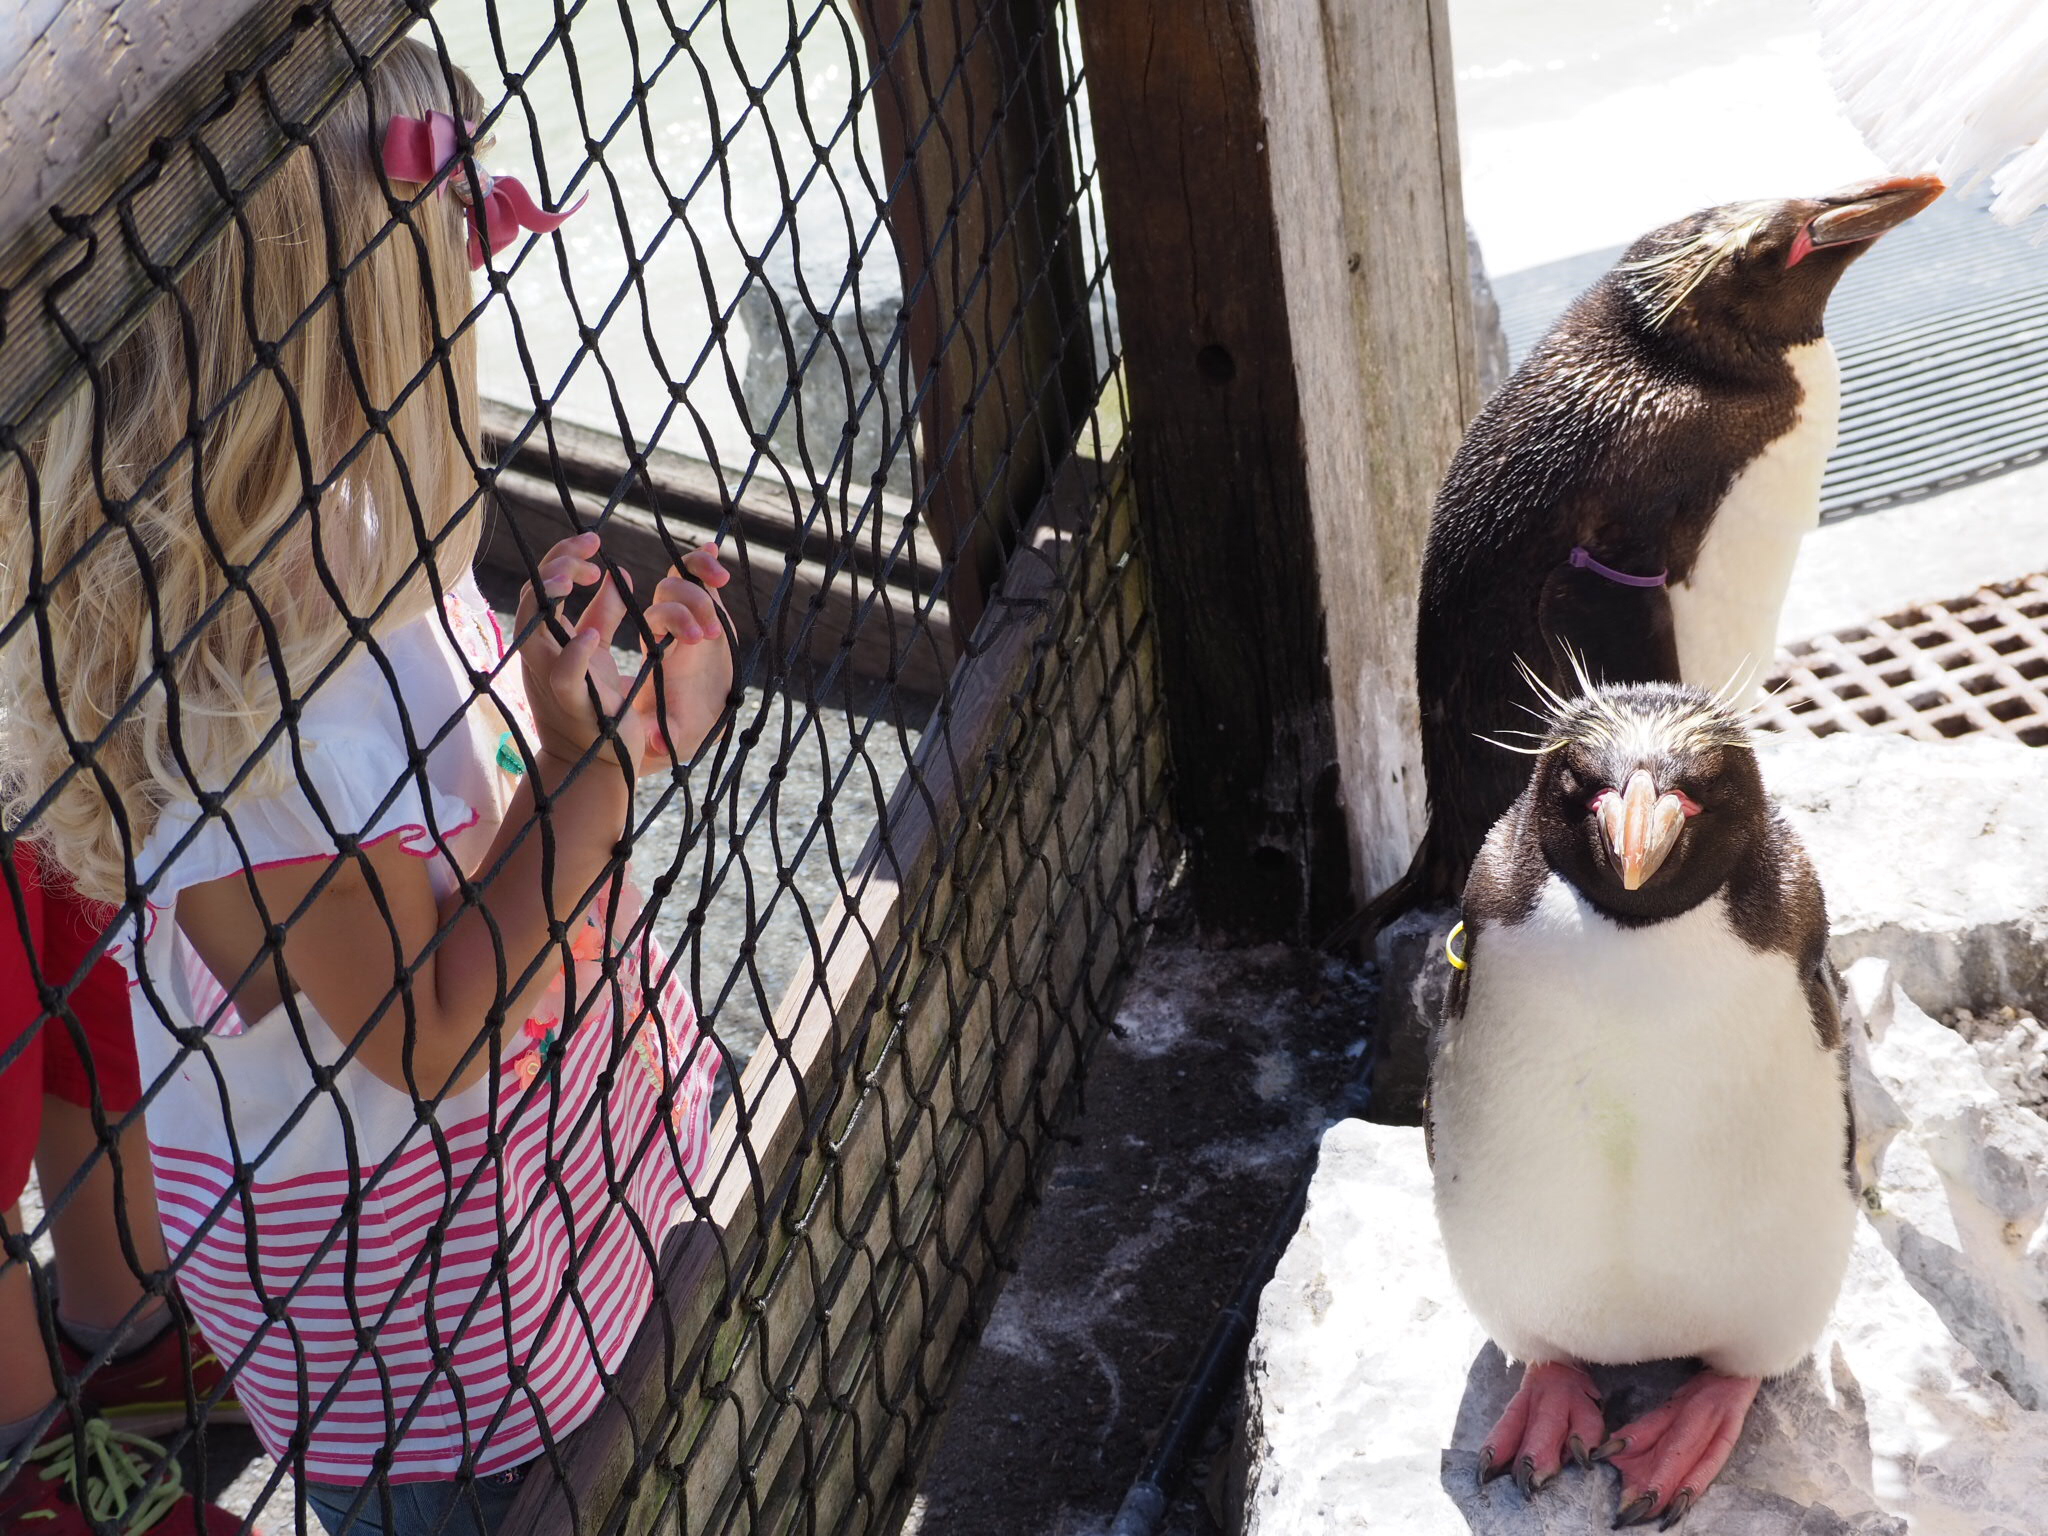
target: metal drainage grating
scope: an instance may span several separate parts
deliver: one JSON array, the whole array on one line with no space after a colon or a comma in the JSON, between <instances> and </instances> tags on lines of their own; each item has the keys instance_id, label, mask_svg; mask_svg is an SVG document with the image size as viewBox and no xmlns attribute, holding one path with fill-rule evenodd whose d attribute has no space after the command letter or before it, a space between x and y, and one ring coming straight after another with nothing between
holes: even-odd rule
<instances>
[{"instance_id":1,"label":"metal drainage grating","mask_svg":"<svg viewBox=\"0 0 2048 1536\"><path fill-rule=\"evenodd\" d=\"M2048 575L2037 574L1982 588L1968 596L1927 605L1787 647L1767 683L1757 722L1771 729L1807 731L1820 737L1842 731L1892 732L1935 741L1981 732L2013 739L2030 746L2048 746Z\"/></svg>"}]
</instances>

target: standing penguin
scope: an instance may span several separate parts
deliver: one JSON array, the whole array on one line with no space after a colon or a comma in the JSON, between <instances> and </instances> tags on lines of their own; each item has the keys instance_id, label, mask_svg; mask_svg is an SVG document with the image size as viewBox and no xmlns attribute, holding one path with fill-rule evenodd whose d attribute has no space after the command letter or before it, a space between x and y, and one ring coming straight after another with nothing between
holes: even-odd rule
<instances>
[{"instance_id":1,"label":"standing penguin","mask_svg":"<svg viewBox=\"0 0 2048 1536\"><path fill-rule=\"evenodd\" d=\"M1490 1337L1527 1366L1523 1383L1481 1450L1481 1477L1512 1471L1527 1492L1549 1481L1565 1459L1609 1459L1622 1471L1620 1525L1682 1518L1724 1466L1762 1378L1793 1369L1816 1345L1844 1276L1856 1220L1845 1048L1821 889L1805 853L1766 795L1745 729L1729 706L1696 688L1656 684L1590 690L1557 708L1527 788L1486 839L1464 895L1465 947L1432 1071L1428 1117L1438 1218L1454 1281ZM1688 1357L1706 1365L1667 1405L1608 1435L1586 1366Z\"/></svg>"},{"instance_id":2,"label":"standing penguin","mask_svg":"<svg viewBox=\"0 0 2048 1536\"><path fill-rule=\"evenodd\" d=\"M1488 741L1527 724L1521 664L1561 693L1573 690L1572 652L1596 681L1683 681L1718 689L1743 676L1754 686L1774 653L1776 627L1800 537L1817 523L1822 469L1836 442L1840 376L1822 322L1836 279L1873 240L1927 206L1943 189L1933 177L1905 177L1847 188L1823 197L1734 204L1705 210L1645 235L1568 311L1472 423L1441 487L1427 544L1420 592L1416 660L1429 823L1408 872L1359 917L1368 934L1408 908L1454 901L1484 834L1521 791L1526 765Z\"/></svg>"}]
</instances>

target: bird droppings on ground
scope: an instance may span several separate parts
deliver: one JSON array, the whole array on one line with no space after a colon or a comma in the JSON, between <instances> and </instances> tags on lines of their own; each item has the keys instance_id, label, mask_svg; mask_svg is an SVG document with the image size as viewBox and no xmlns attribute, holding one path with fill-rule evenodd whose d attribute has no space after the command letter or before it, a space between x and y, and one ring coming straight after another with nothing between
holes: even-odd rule
<instances>
[{"instance_id":1,"label":"bird droppings on ground","mask_svg":"<svg viewBox=\"0 0 2048 1536\"><path fill-rule=\"evenodd\" d=\"M906 1531L942 1536L1102 1536L1223 1306L1324 1127L1359 1107L1363 1065L1355 1048L1370 1026L1370 973L1316 954L1284 949L1204 950L1184 934L1160 933L1140 963L1111 1035L1098 1046L1088 1070L1084 1111L1054 1168L1011 1277L986 1324L975 1356L949 1394L951 1408ZM1207 1496L1236 1410L1225 1405L1162 1528L1163 1536L1213 1536L1222 1528Z\"/></svg>"}]
</instances>

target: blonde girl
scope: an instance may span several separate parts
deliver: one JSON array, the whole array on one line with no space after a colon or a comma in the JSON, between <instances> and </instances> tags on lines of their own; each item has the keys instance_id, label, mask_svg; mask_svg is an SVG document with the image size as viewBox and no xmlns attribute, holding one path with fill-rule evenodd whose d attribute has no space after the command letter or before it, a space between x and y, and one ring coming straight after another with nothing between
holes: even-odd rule
<instances>
[{"instance_id":1,"label":"blonde girl","mask_svg":"<svg viewBox=\"0 0 2048 1536\"><path fill-rule=\"evenodd\" d=\"M0 615L34 611L0 656L8 816L93 898L128 905L122 920L154 1166L177 1282L267 1448L298 1471L331 1531L489 1530L513 1497L525 1463L592 1413L645 1311L662 1234L688 1210L704 1156L716 1057L646 929L614 851L630 825L633 777L692 757L722 712L733 669L713 595L728 577L708 547L659 584L641 615L659 650L638 678L621 677L609 647L629 599L601 577L594 534L556 544L520 606L516 666L468 574L481 523L469 244L502 242L487 210L516 190L455 149L455 122L482 116L475 91L428 50L408 43L391 51L245 205L230 229L0 478ZM400 136L446 151L413 181L388 174ZM573 622L561 605L578 587L599 589Z\"/></svg>"}]
</instances>

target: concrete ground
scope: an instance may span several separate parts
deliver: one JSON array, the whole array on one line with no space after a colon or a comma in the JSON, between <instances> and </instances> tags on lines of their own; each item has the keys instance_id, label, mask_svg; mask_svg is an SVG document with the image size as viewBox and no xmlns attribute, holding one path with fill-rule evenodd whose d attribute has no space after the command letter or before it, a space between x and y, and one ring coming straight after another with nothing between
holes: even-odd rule
<instances>
[{"instance_id":1,"label":"concrete ground","mask_svg":"<svg viewBox=\"0 0 2048 1536\"><path fill-rule=\"evenodd\" d=\"M2048 466L2033 466L1927 499L1825 525L1805 539L1780 625L1781 644L1841 629L1872 616L1887 615L1922 602L1965 595L1980 585L2048 569Z\"/></svg>"},{"instance_id":2,"label":"concrete ground","mask_svg":"<svg viewBox=\"0 0 2048 1536\"><path fill-rule=\"evenodd\" d=\"M1085 1114L1054 1170L1020 1256L960 1383L906 1533L928 1536L1089 1536L1106 1531L1207 1335L1326 1126L1362 1105L1365 1027L1373 1001L1369 975L1324 956L1282 948L1206 952L1168 919L1141 962L1116 1023L1090 1063ZM1209 1536L1227 1502L1226 1412L1198 1439L1192 1469L1162 1529L1173 1536Z\"/></svg>"}]
</instances>

